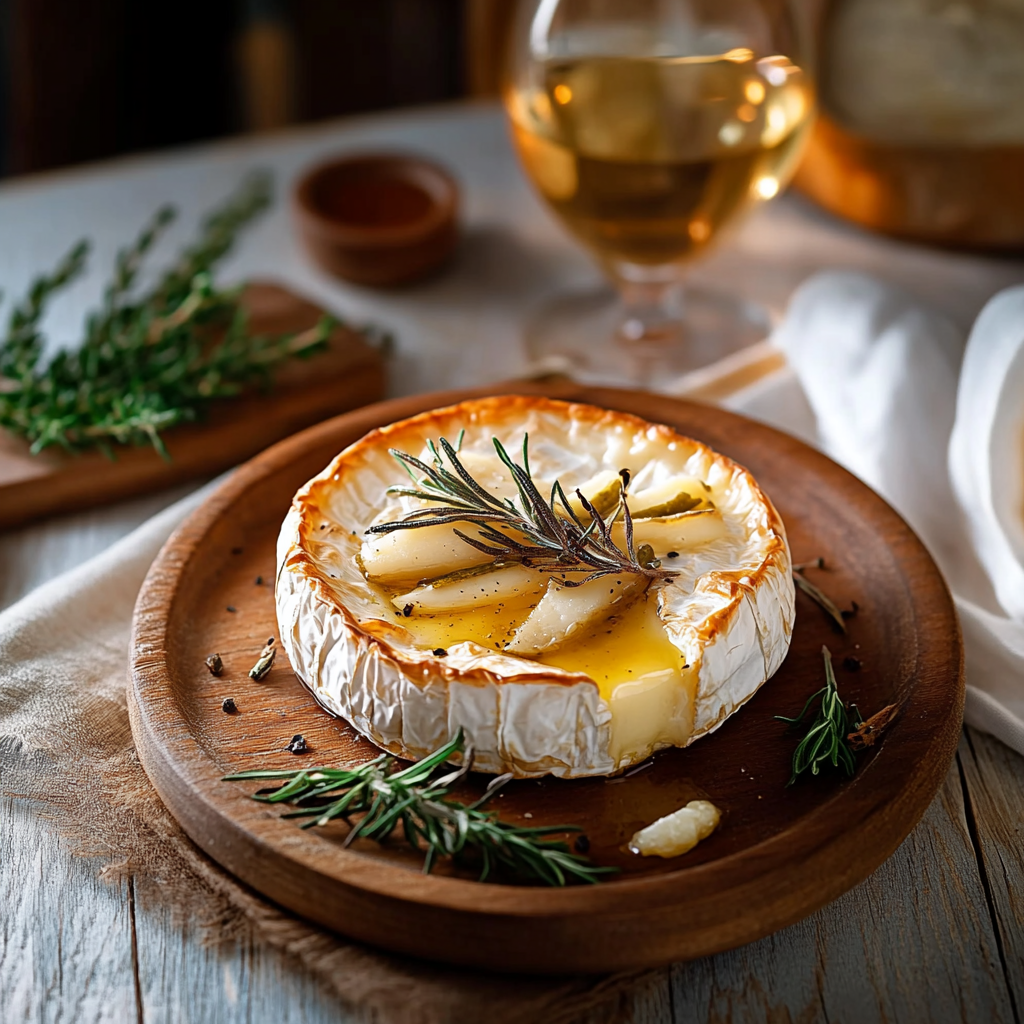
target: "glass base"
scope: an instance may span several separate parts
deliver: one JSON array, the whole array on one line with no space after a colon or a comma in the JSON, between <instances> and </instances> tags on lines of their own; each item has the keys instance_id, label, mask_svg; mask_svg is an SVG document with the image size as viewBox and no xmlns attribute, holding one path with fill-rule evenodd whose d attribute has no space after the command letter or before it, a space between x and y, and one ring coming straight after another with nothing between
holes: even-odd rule
<instances>
[{"instance_id":1,"label":"glass base","mask_svg":"<svg viewBox=\"0 0 1024 1024\"><path fill-rule=\"evenodd\" d=\"M673 392L682 376L766 338L772 326L767 309L757 304L696 287L677 286L656 321L637 319L612 287L561 294L540 307L527 324L524 338L530 373L562 373L583 383L641 387L654 391Z\"/></svg>"}]
</instances>

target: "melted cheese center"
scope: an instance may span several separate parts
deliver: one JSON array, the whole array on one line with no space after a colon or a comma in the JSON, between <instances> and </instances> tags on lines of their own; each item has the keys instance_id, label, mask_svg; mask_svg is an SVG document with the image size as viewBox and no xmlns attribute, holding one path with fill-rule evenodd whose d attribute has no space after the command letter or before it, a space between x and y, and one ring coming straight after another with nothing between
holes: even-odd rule
<instances>
[{"instance_id":1,"label":"melted cheese center","mask_svg":"<svg viewBox=\"0 0 1024 1024\"><path fill-rule=\"evenodd\" d=\"M612 714L610 753L615 761L631 763L666 745L683 746L693 730L696 673L692 666L685 665L681 652L672 644L658 615L656 595L649 590L619 615L614 616L595 631L573 643L539 656L534 660L570 671L583 672L595 681Z\"/></svg>"},{"instance_id":2,"label":"melted cheese center","mask_svg":"<svg viewBox=\"0 0 1024 1024\"><path fill-rule=\"evenodd\" d=\"M631 763L662 747L685 745L693 729L696 668L685 664L681 652L671 643L657 611L657 595L651 589L576 641L528 659L575 673L582 673L593 679L612 714L610 753L616 762ZM446 649L465 640L500 652L536 604L535 600L516 604L504 603L439 615L415 614L400 621L420 648Z\"/></svg>"},{"instance_id":3,"label":"melted cheese center","mask_svg":"<svg viewBox=\"0 0 1024 1024\"><path fill-rule=\"evenodd\" d=\"M623 607L609 610L608 618L580 630L580 637L540 653L512 655L592 678L611 713L610 755L619 767L635 763L661 747L685 745L693 732L697 671L670 640L658 613L657 589L652 587ZM363 566L386 594L384 605L407 610L400 620L419 649L445 651L461 642L470 642L502 653L541 598L534 588L492 604L468 607L462 597L478 587L483 595L488 585L481 577L462 580L452 601L463 606L434 614L417 590L409 590L424 577L450 567L453 543L459 566L476 564L446 525L414 531L395 531L362 552ZM689 512L695 503L715 508L719 495L703 480L676 475L633 496L636 507L652 515L634 520L636 543L649 543L659 557L666 558L670 550L684 551L729 533L720 515L694 516L681 522L672 517ZM493 457L468 452L463 457L468 467L492 490L506 497L514 493L513 484ZM606 470L579 486L597 502L606 489L612 486L618 499L619 473Z\"/></svg>"},{"instance_id":4,"label":"melted cheese center","mask_svg":"<svg viewBox=\"0 0 1024 1024\"><path fill-rule=\"evenodd\" d=\"M500 652L537 603L536 599L528 603L512 603L504 602L434 615L415 614L401 619L400 624L411 633L417 647L428 649L447 649L460 642L471 642Z\"/></svg>"}]
</instances>

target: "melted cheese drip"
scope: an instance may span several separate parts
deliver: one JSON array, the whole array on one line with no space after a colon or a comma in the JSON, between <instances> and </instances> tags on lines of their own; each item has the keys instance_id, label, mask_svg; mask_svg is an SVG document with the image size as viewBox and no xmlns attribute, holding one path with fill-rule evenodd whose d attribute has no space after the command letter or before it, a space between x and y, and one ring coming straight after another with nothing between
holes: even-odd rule
<instances>
[{"instance_id":1,"label":"melted cheese drip","mask_svg":"<svg viewBox=\"0 0 1024 1024\"><path fill-rule=\"evenodd\" d=\"M511 605L504 602L458 611L452 611L443 615L429 615L415 614L399 621L412 635L416 646L427 649L448 648L459 642L471 642L500 651L511 638L516 629L526 618L539 599L535 598L529 603Z\"/></svg>"},{"instance_id":2,"label":"melted cheese drip","mask_svg":"<svg viewBox=\"0 0 1024 1024\"><path fill-rule=\"evenodd\" d=\"M684 745L692 732L696 678L695 666L685 666L680 651L672 644L657 613L657 596L650 591L583 637L556 650L530 659L571 672L584 673L595 681L612 714L611 756L618 762L632 763L665 745ZM464 640L500 651L535 605L537 600L515 606L504 603L434 616L415 614L400 621L422 649L446 649Z\"/></svg>"},{"instance_id":3,"label":"melted cheese drip","mask_svg":"<svg viewBox=\"0 0 1024 1024\"><path fill-rule=\"evenodd\" d=\"M624 683L632 682L650 673L671 669L678 672L684 663L681 654L669 640L657 612L657 597L649 591L634 601L621 613L610 618L604 624L580 639L532 659L571 672L583 672L597 683L603 700L610 700L616 688Z\"/></svg>"},{"instance_id":4,"label":"melted cheese drip","mask_svg":"<svg viewBox=\"0 0 1024 1024\"><path fill-rule=\"evenodd\" d=\"M665 745L683 746L692 732L696 676L693 666L685 665L681 653L671 642L657 613L657 597L649 590L621 614L613 617L603 626L576 642L535 658L540 662L575 672L584 672L598 684L601 696L608 704L612 714L611 756L618 763L633 763Z\"/></svg>"}]
</instances>

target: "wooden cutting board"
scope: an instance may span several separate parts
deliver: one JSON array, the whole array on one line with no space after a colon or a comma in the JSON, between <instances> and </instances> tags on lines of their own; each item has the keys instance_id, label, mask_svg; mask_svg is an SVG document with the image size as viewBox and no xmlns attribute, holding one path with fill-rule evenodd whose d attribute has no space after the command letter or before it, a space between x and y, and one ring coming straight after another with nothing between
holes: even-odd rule
<instances>
[{"instance_id":1,"label":"wooden cutting board","mask_svg":"<svg viewBox=\"0 0 1024 1024\"><path fill-rule=\"evenodd\" d=\"M940 786L957 745L964 697L961 639L951 600L940 574L919 540L885 502L832 461L793 438L732 414L641 392L521 384L514 390L582 400L662 421L747 465L783 514L795 562L824 557L829 568L810 573L842 608L859 607L846 635L838 634L820 609L799 593L792 647L780 672L716 732L684 750L663 751L637 773L611 779L515 781L495 803L502 817L521 824L582 823L595 862L621 867L621 875L598 885L553 889L478 883L445 869L424 877L417 857L399 842L384 848L363 840L343 850L344 824L305 832L250 796L258 784L221 781L224 774L250 769L350 765L377 754L353 729L321 711L291 671L282 651L265 683L246 678L266 637L277 634L272 586L277 532L294 490L348 444L377 426L483 391L424 396L384 403L331 420L277 445L241 468L170 538L148 575L136 607L128 705L141 761L165 803L192 839L226 868L274 901L332 929L391 950L487 969L546 973L634 968L707 955L750 942L805 917L867 877L911 831ZM862 754L853 780L827 774L786 787L796 739L773 715L794 715L823 683L822 644L833 650L841 694L868 715L896 701L901 712L879 745ZM634 857L625 845L634 831L700 795L724 811L720 828L689 854L673 860ZM303 733L313 750L300 759L283 749L294 733ZM225 675L213 679L202 662L214 650L224 658ZM467 782L466 795L483 791L484 777ZM238 704L235 716L220 709L228 695Z\"/></svg>"},{"instance_id":2,"label":"wooden cutting board","mask_svg":"<svg viewBox=\"0 0 1024 1024\"><path fill-rule=\"evenodd\" d=\"M211 476L250 457L284 437L333 415L381 399L386 389L384 358L355 331L340 327L331 335L328 351L306 360L295 360L281 366L276 373L274 390L266 394L253 393L217 403L204 421L175 428L164 435L171 462L165 461L150 447L119 448L115 461L96 451L72 455L51 448L33 457L26 442L0 429L0 530L49 515L77 510L160 489L185 480ZM244 295L253 332L267 334L297 333L315 324L323 310L285 288L269 282L252 283Z\"/></svg>"}]
</instances>

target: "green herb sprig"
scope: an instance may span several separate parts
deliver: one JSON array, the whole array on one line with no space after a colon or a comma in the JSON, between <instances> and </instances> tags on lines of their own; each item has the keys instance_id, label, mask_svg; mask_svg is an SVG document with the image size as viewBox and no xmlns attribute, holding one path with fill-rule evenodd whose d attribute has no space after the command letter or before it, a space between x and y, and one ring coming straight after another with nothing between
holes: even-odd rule
<instances>
[{"instance_id":1,"label":"green herb sprig","mask_svg":"<svg viewBox=\"0 0 1024 1024\"><path fill-rule=\"evenodd\" d=\"M511 776L498 776L480 799L468 805L448 798L449 790L471 767L472 751L466 751L462 768L438 778L432 778L436 769L465 748L461 729L454 740L408 768L395 771L395 758L386 754L351 769L313 768L296 771L248 771L226 776L225 781L270 780L280 783L277 789L257 792L253 798L267 803L296 805L299 809L281 816L285 818L309 818L301 828L326 825L339 817L350 823L346 846L361 837L384 843L399 826L408 844L418 852L426 851L423 871L428 874L439 856L462 862L473 856L481 865L479 880L484 882L496 868L502 868L521 879L561 887L572 881L594 883L617 868L595 866L587 857L572 853L564 842L545 839L546 835L580 831L577 825L523 827L499 821L495 812L481 809ZM354 814L364 814L356 824L349 820Z\"/></svg>"},{"instance_id":2,"label":"green herb sprig","mask_svg":"<svg viewBox=\"0 0 1024 1024\"><path fill-rule=\"evenodd\" d=\"M816 776L828 764L840 769L848 776L854 775L856 765L849 737L864 724L856 705L847 706L839 696L830 652L827 647L822 646L826 680L825 686L810 696L799 714L794 718L775 716L779 720L795 727L801 724L813 703L821 700L807 733L797 746L793 756L791 777L787 785L792 785L800 774L807 771Z\"/></svg>"},{"instance_id":3,"label":"green herb sprig","mask_svg":"<svg viewBox=\"0 0 1024 1024\"><path fill-rule=\"evenodd\" d=\"M465 542L502 563L516 562L550 572L585 571L588 575L578 580L558 580L563 586L577 586L608 574L632 573L655 579L670 577L673 571L663 568L650 545L634 546L632 521L626 497L629 474L623 469L618 502L606 519L578 489L577 496L590 521L586 526L570 504L561 485L556 479L547 498L538 490L529 466L528 435L524 433L521 464L514 461L497 437L492 440L498 456L510 473L520 500L496 497L475 480L459 458L457 446L441 437L438 445L428 442L433 458L432 464L393 448L389 452L404 467L414 485L390 487L388 493L433 503L440 507L417 509L399 520L377 524L366 530L369 535L437 525L467 523L478 525L477 537L471 537L456 528L452 531ZM621 515L624 525L625 551L617 546L610 530Z\"/></svg>"},{"instance_id":4,"label":"green herb sprig","mask_svg":"<svg viewBox=\"0 0 1024 1024\"><path fill-rule=\"evenodd\" d=\"M163 206L131 245L120 252L101 307L86 319L82 345L44 360L45 339L39 326L51 299L84 271L90 244L85 240L76 244L51 274L40 276L10 314L6 335L0 342L0 426L30 441L33 454L53 445L72 452L98 447L112 457L115 444L150 444L167 459L162 433L176 424L197 419L213 399L234 395L255 384L268 384L272 367L294 356L306 356L323 349L336 321L325 315L315 327L298 334L274 337L250 334L239 288L215 288L211 271L233 246L240 231L265 210L271 201L270 180L263 174L250 177L224 205L207 216L196 239L147 290L134 294L143 261L176 215L174 207Z\"/></svg>"}]
</instances>

